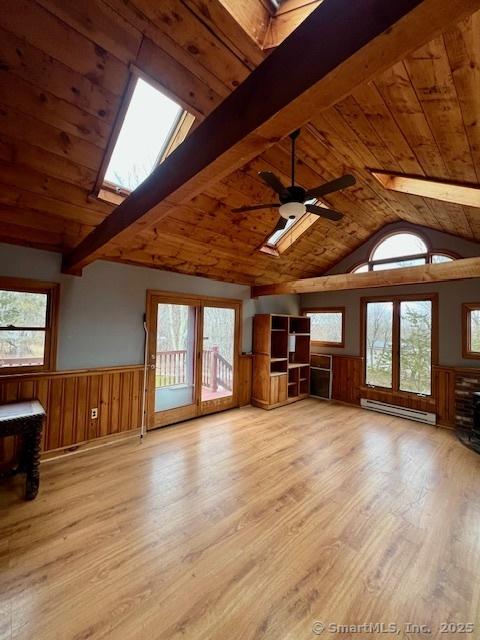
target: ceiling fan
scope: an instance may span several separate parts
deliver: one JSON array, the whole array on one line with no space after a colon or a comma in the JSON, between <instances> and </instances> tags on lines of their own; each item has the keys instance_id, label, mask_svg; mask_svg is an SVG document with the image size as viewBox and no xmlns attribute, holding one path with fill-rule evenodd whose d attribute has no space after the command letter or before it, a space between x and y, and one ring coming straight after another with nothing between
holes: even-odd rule
<instances>
[{"instance_id":1,"label":"ceiling fan","mask_svg":"<svg viewBox=\"0 0 480 640\"><path fill-rule=\"evenodd\" d=\"M282 230L286 227L289 220L297 220L307 212L335 221L341 220L343 214L332 209L318 206L314 203L317 199L332 193L354 185L356 181L354 176L348 174L312 189L307 190L295 184L295 167L296 163L295 148L295 142L301 131L297 130L289 135L292 141L291 162L291 186L285 188L280 179L274 173L267 171L262 171L258 173L262 179L279 197L279 203L260 204L232 209L233 214L269 208L278 208L281 217L272 233Z\"/></svg>"}]
</instances>

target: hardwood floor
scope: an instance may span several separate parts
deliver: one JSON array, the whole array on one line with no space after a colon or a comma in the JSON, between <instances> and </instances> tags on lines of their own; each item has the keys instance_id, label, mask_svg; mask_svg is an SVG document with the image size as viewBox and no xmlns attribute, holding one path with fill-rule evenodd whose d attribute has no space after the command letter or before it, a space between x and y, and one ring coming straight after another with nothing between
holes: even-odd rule
<instances>
[{"instance_id":1,"label":"hardwood floor","mask_svg":"<svg viewBox=\"0 0 480 640\"><path fill-rule=\"evenodd\" d=\"M232 640L305 640L317 637L311 629L317 620L327 624L412 623L431 625L432 633L331 633L327 628L321 638L480 638L480 457L460 445L451 432L346 406L310 399L269 412L249 407L202 418L148 434L143 445L136 440L43 464L40 494L33 504L20 500L21 482L1 486L0 554L1 570L0 639L26 640L145 639ZM440 622L477 623L474 634L439 633Z\"/></svg>"}]
</instances>

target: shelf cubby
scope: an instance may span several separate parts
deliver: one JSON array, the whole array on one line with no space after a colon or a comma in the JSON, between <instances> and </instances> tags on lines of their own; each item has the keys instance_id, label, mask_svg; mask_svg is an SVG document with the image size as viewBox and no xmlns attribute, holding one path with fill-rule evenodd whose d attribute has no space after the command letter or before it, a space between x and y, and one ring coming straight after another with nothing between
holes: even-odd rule
<instances>
[{"instance_id":1,"label":"shelf cubby","mask_svg":"<svg viewBox=\"0 0 480 640\"><path fill-rule=\"evenodd\" d=\"M288 331L289 327L289 316L285 316L271 315L271 327L272 331Z\"/></svg>"},{"instance_id":2,"label":"shelf cubby","mask_svg":"<svg viewBox=\"0 0 480 640\"><path fill-rule=\"evenodd\" d=\"M287 331L283 330L279 330L277 331L272 331L270 341L270 354L272 359L277 358L287 358L287 354L288 336Z\"/></svg>"},{"instance_id":3,"label":"shelf cubby","mask_svg":"<svg viewBox=\"0 0 480 640\"><path fill-rule=\"evenodd\" d=\"M299 334L310 335L310 318L305 316L300 316L298 317L290 317L289 326L289 332L292 334Z\"/></svg>"},{"instance_id":4,"label":"shelf cubby","mask_svg":"<svg viewBox=\"0 0 480 640\"><path fill-rule=\"evenodd\" d=\"M283 405L304 397L308 394L309 380L310 340L310 319L303 316L295 316L258 314L254 319L254 364L253 375L252 404L267 409Z\"/></svg>"},{"instance_id":5,"label":"shelf cubby","mask_svg":"<svg viewBox=\"0 0 480 640\"><path fill-rule=\"evenodd\" d=\"M270 364L270 373L287 373L288 360L284 359L271 359Z\"/></svg>"}]
</instances>

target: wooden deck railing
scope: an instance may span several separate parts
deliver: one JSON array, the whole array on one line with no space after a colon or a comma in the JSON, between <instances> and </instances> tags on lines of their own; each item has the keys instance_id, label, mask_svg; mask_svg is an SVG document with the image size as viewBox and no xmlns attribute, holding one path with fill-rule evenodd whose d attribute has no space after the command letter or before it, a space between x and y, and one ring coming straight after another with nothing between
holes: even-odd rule
<instances>
[{"instance_id":1,"label":"wooden deck railing","mask_svg":"<svg viewBox=\"0 0 480 640\"><path fill-rule=\"evenodd\" d=\"M0 357L0 367L8 367L31 366L37 366L42 365L44 361L43 357L30 356L18 357L8 357L3 358Z\"/></svg>"},{"instance_id":2,"label":"wooden deck railing","mask_svg":"<svg viewBox=\"0 0 480 640\"><path fill-rule=\"evenodd\" d=\"M187 364L187 354L186 350L177 350L175 351L165 351L157 353L156 362L156 388L174 386L188 383ZM233 387L233 367L218 351L216 346L202 352L202 386L212 389L216 392L219 386L231 391Z\"/></svg>"}]
</instances>

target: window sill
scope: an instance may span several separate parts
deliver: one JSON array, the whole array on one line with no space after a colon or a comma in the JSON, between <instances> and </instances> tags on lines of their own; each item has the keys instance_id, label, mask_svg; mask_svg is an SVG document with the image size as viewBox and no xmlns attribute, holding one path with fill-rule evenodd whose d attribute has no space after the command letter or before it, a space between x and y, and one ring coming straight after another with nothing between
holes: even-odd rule
<instances>
[{"instance_id":1,"label":"window sill","mask_svg":"<svg viewBox=\"0 0 480 640\"><path fill-rule=\"evenodd\" d=\"M383 387L372 387L365 384L360 385L360 391L367 393L369 392L379 394L389 398L389 399L396 398L404 400L417 401L422 401L436 403L433 394L425 395L419 395L415 393L391 389Z\"/></svg>"},{"instance_id":2,"label":"window sill","mask_svg":"<svg viewBox=\"0 0 480 640\"><path fill-rule=\"evenodd\" d=\"M311 346L317 347L328 348L344 348L346 343L342 342L337 343L333 342L329 342L317 341L311 340Z\"/></svg>"},{"instance_id":3,"label":"window sill","mask_svg":"<svg viewBox=\"0 0 480 640\"><path fill-rule=\"evenodd\" d=\"M466 351L465 353L465 350L462 354L462 357L465 359L469 359L480 360L480 352Z\"/></svg>"}]
</instances>

